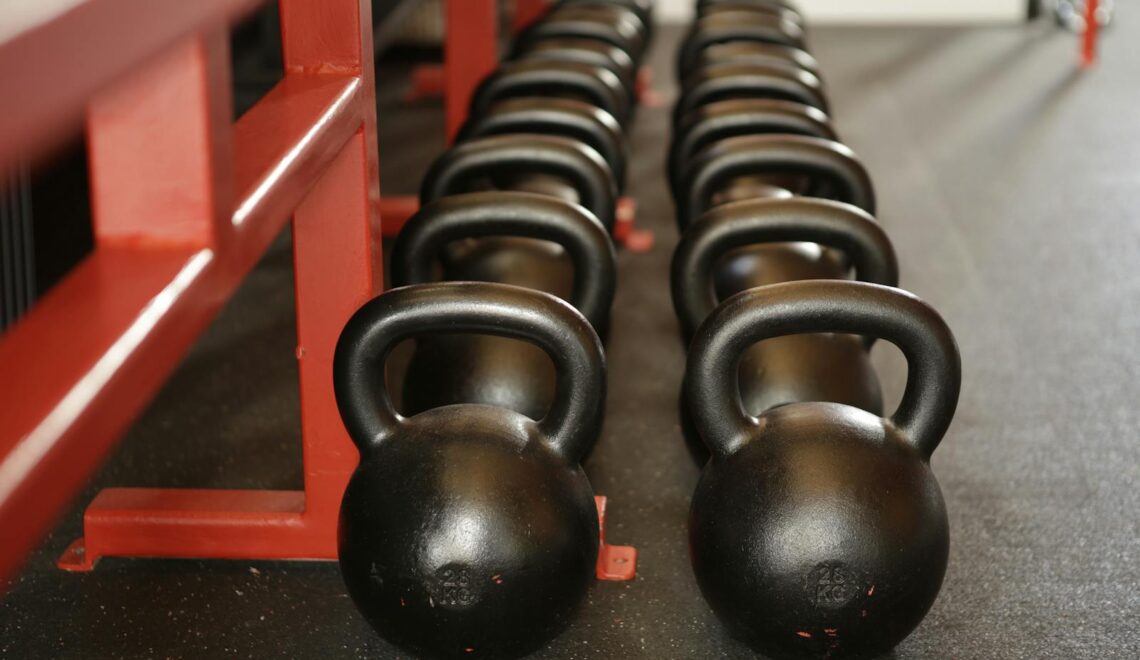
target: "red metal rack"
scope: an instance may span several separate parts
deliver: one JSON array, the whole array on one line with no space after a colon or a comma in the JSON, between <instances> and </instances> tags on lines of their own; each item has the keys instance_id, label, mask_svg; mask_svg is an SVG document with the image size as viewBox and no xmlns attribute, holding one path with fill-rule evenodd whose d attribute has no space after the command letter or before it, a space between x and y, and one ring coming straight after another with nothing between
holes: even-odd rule
<instances>
[{"instance_id":1,"label":"red metal rack","mask_svg":"<svg viewBox=\"0 0 1140 660\"><path fill-rule=\"evenodd\" d=\"M87 119L96 249L0 340L0 419L0 577L9 577L234 290L291 215L294 231L305 471L304 492L149 489L111 489L101 492L85 513L85 536L71 547L60 566L86 570L102 555L230 557L334 557L335 523L341 490L357 459L337 414L329 373L335 341L348 315L381 289L379 196L369 0L280 0L285 78L238 122L232 123L227 26L260 3L216 0L156 5L148 0L85 0L43 18L0 46L0 91L12 111L0 124L0 165L8 165Z\"/></svg>"},{"instance_id":2,"label":"red metal rack","mask_svg":"<svg viewBox=\"0 0 1140 660\"><path fill-rule=\"evenodd\" d=\"M1081 64L1085 69L1095 64L1097 57L1097 45L1100 27L1098 18L1099 4L1098 0L1086 0L1085 28L1082 40L1081 57Z\"/></svg>"},{"instance_id":3,"label":"red metal rack","mask_svg":"<svg viewBox=\"0 0 1140 660\"><path fill-rule=\"evenodd\" d=\"M498 61L498 0L444 0L444 61L442 65L431 65L418 68L413 74L411 97L443 95L445 108L445 132L448 143L452 141L466 119L470 100L479 82L496 68ZM384 237L395 238L406 221L419 210L419 198L413 195L387 196L383 201L381 212L385 219Z\"/></svg>"},{"instance_id":4,"label":"red metal rack","mask_svg":"<svg viewBox=\"0 0 1140 660\"><path fill-rule=\"evenodd\" d=\"M11 576L235 289L289 218L293 226L304 473L304 491L112 488L101 492L84 513L84 537L72 544L58 564L66 570L90 570L101 556L293 559L334 559L339 500L358 458L337 413L330 377L334 344L348 316L383 287L370 0L280 0L285 77L237 123L232 122L227 27L261 3L254 0L201 0L191 3L154 3L150 0L82 0L19 15L0 9L7 36L0 36L0 97L10 100L0 121L0 171L27 159L86 122L96 242L95 250L0 340L0 583ZM599 577L632 578L634 550L602 546Z\"/></svg>"}]
</instances>

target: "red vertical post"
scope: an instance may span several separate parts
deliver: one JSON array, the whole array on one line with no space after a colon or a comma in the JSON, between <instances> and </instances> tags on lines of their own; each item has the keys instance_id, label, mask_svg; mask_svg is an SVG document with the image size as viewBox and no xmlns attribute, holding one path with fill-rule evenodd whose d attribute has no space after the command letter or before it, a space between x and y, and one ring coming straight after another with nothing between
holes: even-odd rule
<instances>
[{"instance_id":1,"label":"red vertical post","mask_svg":"<svg viewBox=\"0 0 1140 660\"><path fill-rule=\"evenodd\" d=\"M175 47L156 63L93 99L87 113L89 157L95 234L100 245L119 243L163 244L202 247L219 246L228 236L232 198L232 109L228 37L221 27Z\"/></svg>"},{"instance_id":2,"label":"red vertical post","mask_svg":"<svg viewBox=\"0 0 1140 660\"><path fill-rule=\"evenodd\" d=\"M446 0L445 32L444 47L446 133L448 142L452 141L466 119L472 95L481 80L496 68L498 60L498 17L496 0Z\"/></svg>"},{"instance_id":3,"label":"red vertical post","mask_svg":"<svg viewBox=\"0 0 1140 660\"><path fill-rule=\"evenodd\" d=\"M1097 44L1099 33L1099 24L1097 16L1099 5L1098 0L1087 0L1086 5L1085 28L1082 47L1082 66L1087 68L1091 66L1095 63L1097 56Z\"/></svg>"},{"instance_id":4,"label":"red vertical post","mask_svg":"<svg viewBox=\"0 0 1140 660\"><path fill-rule=\"evenodd\" d=\"M515 0L515 5L512 20L512 31L516 34L521 32L544 14L549 4L549 0Z\"/></svg>"},{"instance_id":5,"label":"red vertical post","mask_svg":"<svg viewBox=\"0 0 1140 660\"><path fill-rule=\"evenodd\" d=\"M361 108L362 126L293 215L300 390L306 499L305 520L318 544L325 547L326 556L335 556L337 511L345 487L358 458L338 414L332 384L332 363L336 342L346 321L361 305L382 289L381 240L379 205L377 139L374 108ZM348 2L311 2L303 0L280 0L284 61L287 72L333 71L358 75L367 92L357 97L371 103L374 96L371 0Z\"/></svg>"}]
</instances>

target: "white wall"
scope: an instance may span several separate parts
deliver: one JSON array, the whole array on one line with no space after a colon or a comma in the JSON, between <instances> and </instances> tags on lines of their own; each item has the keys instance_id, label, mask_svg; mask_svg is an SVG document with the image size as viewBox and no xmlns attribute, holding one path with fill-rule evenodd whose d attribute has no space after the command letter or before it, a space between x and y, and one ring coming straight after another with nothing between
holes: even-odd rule
<instances>
[{"instance_id":1,"label":"white wall","mask_svg":"<svg viewBox=\"0 0 1140 660\"><path fill-rule=\"evenodd\" d=\"M797 4L812 25L833 24L945 24L968 23L1008 23L1024 20L1028 3L1024 0L798 0ZM697 0L657 0L658 12L661 21L688 21Z\"/></svg>"}]
</instances>

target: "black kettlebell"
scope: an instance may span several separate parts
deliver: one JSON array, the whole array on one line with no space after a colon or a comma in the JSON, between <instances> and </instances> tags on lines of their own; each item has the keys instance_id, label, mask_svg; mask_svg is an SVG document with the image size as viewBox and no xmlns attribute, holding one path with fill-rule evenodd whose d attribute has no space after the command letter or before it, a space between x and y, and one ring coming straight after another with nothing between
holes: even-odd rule
<instances>
[{"instance_id":1,"label":"black kettlebell","mask_svg":"<svg viewBox=\"0 0 1140 660\"><path fill-rule=\"evenodd\" d=\"M675 252L671 270L673 302L687 342L721 301L747 289L788 281L847 278L850 263L858 280L888 286L898 285L898 263L888 236L869 214L854 206L826 200L803 198L780 199L774 198L745 201L722 205L707 212L686 230ZM806 401L828 401L856 407L878 414L882 411L881 387L867 351L873 339L840 334L793 334L753 345L743 353L737 372L744 409L754 416L777 406Z\"/></svg>"},{"instance_id":2,"label":"black kettlebell","mask_svg":"<svg viewBox=\"0 0 1140 660\"><path fill-rule=\"evenodd\" d=\"M578 462L600 430L606 383L602 347L587 321L566 303L534 290L488 283L446 283L402 288L387 292L362 307L347 324L336 347L333 372L337 402L343 421L362 457L342 500L338 537L340 567L351 598L371 625L386 639L420 656L456 658L521 656L544 645L568 624L592 581L599 544L598 517L590 485ZM472 332L529 340L547 352L557 367L557 392L548 414L538 422L510 410L482 405L453 405L403 418L394 410L384 383L384 362L393 345L407 338L436 332Z\"/></svg>"},{"instance_id":3,"label":"black kettlebell","mask_svg":"<svg viewBox=\"0 0 1140 660\"><path fill-rule=\"evenodd\" d=\"M710 207L716 194L739 177L776 176L808 179L807 194L853 204L874 215L875 211L875 194L869 175L852 150L838 142L805 136L772 134L733 137L717 141L698 152L689 162L679 188L682 196L677 207L677 220L682 230L694 219Z\"/></svg>"},{"instance_id":4,"label":"black kettlebell","mask_svg":"<svg viewBox=\"0 0 1140 660\"><path fill-rule=\"evenodd\" d=\"M642 23L647 33L651 34L653 27L654 0L558 0L557 6L588 6L601 4L622 7L631 11L636 14Z\"/></svg>"},{"instance_id":5,"label":"black kettlebell","mask_svg":"<svg viewBox=\"0 0 1140 660\"><path fill-rule=\"evenodd\" d=\"M785 20L805 28L805 22L802 15L786 6L782 6L772 3L761 3L740 0L736 1L725 1L700 6L697 15L702 17L725 12L744 12L756 14L769 18Z\"/></svg>"},{"instance_id":6,"label":"black kettlebell","mask_svg":"<svg viewBox=\"0 0 1140 660\"><path fill-rule=\"evenodd\" d=\"M598 152L584 143L569 138L534 134L511 134L485 137L459 143L439 156L432 164L421 183L420 202L425 205L449 195L474 191L488 183L500 190L538 190L564 200L582 205L601 221L606 230L612 232L615 221L617 197L617 186L609 166Z\"/></svg>"},{"instance_id":7,"label":"black kettlebell","mask_svg":"<svg viewBox=\"0 0 1140 660\"><path fill-rule=\"evenodd\" d=\"M804 50L790 46L751 41L734 41L726 43L712 45L701 51L691 70L683 71L680 79L684 80L692 71L709 64L754 64L785 69L790 71L805 70L820 78L818 62L811 54Z\"/></svg>"},{"instance_id":8,"label":"black kettlebell","mask_svg":"<svg viewBox=\"0 0 1140 660\"><path fill-rule=\"evenodd\" d=\"M696 4L699 16L721 7L732 6L744 6L751 9L765 9L777 12L786 12L796 15L797 22L804 23L803 17L796 5L786 0L698 0Z\"/></svg>"},{"instance_id":9,"label":"black kettlebell","mask_svg":"<svg viewBox=\"0 0 1140 660\"><path fill-rule=\"evenodd\" d=\"M624 186L626 167L626 156L620 124L612 115L602 109L585 102L568 99L538 97L506 99L489 106L484 114L470 117L462 127L457 139L461 142L487 136L520 133L551 135L574 139L591 147L600 154L609 167L620 193Z\"/></svg>"},{"instance_id":10,"label":"black kettlebell","mask_svg":"<svg viewBox=\"0 0 1140 660\"><path fill-rule=\"evenodd\" d=\"M554 5L540 20L533 23L516 36L516 43L524 43L531 40L554 37L589 38L599 40L624 49L635 62L640 62L648 45L645 26L633 11L617 6L564 6Z\"/></svg>"},{"instance_id":11,"label":"black kettlebell","mask_svg":"<svg viewBox=\"0 0 1140 660\"><path fill-rule=\"evenodd\" d=\"M612 114L624 126L631 120L633 99L624 82L609 68L570 61L546 61L538 59L521 59L501 63L497 69L482 80L472 95L469 115L481 116L490 105L507 98L534 97L572 98L590 103Z\"/></svg>"},{"instance_id":12,"label":"black kettlebell","mask_svg":"<svg viewBox=\"0 0 1140 660\"><path fill-rule=\"evenodd\" d=\"M669 151L667 168L671 189L676 201L685 169L695 155L706 146L725 138L768 133L803 135L832 140L838 139L826 113L812 106L794 102L770 99L733 99L700 106L689 112L675 125Z\"/></svg>"},{"instance_id":13,"label":"black kettlebell","mask_svg":"<svg viewBox=\"0 0 1140 660\"><path fill-rule=\"evenodd\" d=\"M829 104L820 79L814 74L805 70L795 70L758 64L715 63L697 68L683 80L679 99L674 108L673 120L674 126L688 113L703 105L721 100L754 98L787 100L812 106L828 113Z\"/></svg>"},{"instance_id":14,"label":"black kettlebell","mask_svg":"<svg viewBox=\"0 0 1140 660\"><path fill-rule=\"evenodd\" d=\"M686 34L679 49L676 70L678 79L683 79L685 73L693 71L702 51L713 45L741 41L775 44L805 49L805 35L802 23L788 20L780 16L767 16L753 12L741 11L725 11L700 16Z\"/></svg>"},{"instance_id":15,"label":"black kettlebell","mask_svg":"<svg viewBox=\"0 0 1140 660\"><path fill-rule=\"evenodd\" d=\"M635 99L637 66L627 52L604 41L582 37L545 37L517 43L509 59L514 60L527 60L543 62L569 62L608 69L618 77L627 96Z\"/></svg>"},{"instance_id":16,"label":"black kettlebell","mask_svg":"<svg viewBox=\"0 0 1140 660\"><path fill-rule=\"evenodd\" d=\"M882 653L894 647L918 625L937 597L947 564L949 531L942 495L928 462L953 418L961 382L960 358L952 333L935 310L904 291L869 284L837 281L801 281L752 289L732 297L715 310L697 332L690 349L684 385L697 428L712 454L693 496L688 526L692 566L705 599L731 632L761 652L776 657L843 657ZM879 337L897 345L908 358L909 378L901 403L889 419L849 406L828 402L793 403L752 416L743 409L735 369L742 352L759 340L802 333L837 332Z\"/></svg>"},{"instance_id":17,"label":"black kettlebell","mask_svg":"<svg viewBox=\"0 0 1140 660\"><path fill-rule=\"evenodd\" d=\"M613 245L601 224L581 207L537 194L514 192L487 192L450 196L426 205L405 224L392 249L391 277L395 287L436 281L435 263L442 261L442 280L496 282L539 290L570 301L604 337L616 286L616 261ZM410 415L449 404L476 403L507 408L537 420L544 417L555 395L556 376L548 359L538 347L505 337L447 333L419 338L403 384L403 410Z\"/></svg>"}]
</instances>

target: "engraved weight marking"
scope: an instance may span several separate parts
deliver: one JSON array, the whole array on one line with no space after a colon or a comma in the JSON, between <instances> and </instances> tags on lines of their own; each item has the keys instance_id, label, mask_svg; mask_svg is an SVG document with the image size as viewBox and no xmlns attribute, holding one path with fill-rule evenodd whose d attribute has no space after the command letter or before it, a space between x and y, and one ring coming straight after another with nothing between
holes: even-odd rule
<instances>
[{"instance_id":1,"label":"engraved weight marking","mask_svg":"<svg viewBox=\"0 0 1140 660\"><path fill-rule=\"evenodd\" d=\"M859 590L856 577L848 568L840 563L834 562L817 565L810 573L805 584L813 595L813 600L816 607L829 609L842 607L848 604Z\"/></svg>"},{"instance_id":2,"label":"engraved weight marking","mask_svg":"<svg viewBox=\"0 0 1140 660\"><path fill-rule=\"evenodd\" d=\"M478 595L473 587L473 582L468 569L464 567L450 565L442 568L436 573L436 582L434 591L434 601L440 606L452 608L466 608L476 603L479 599Z\"/></svg>"}]
</instances>

